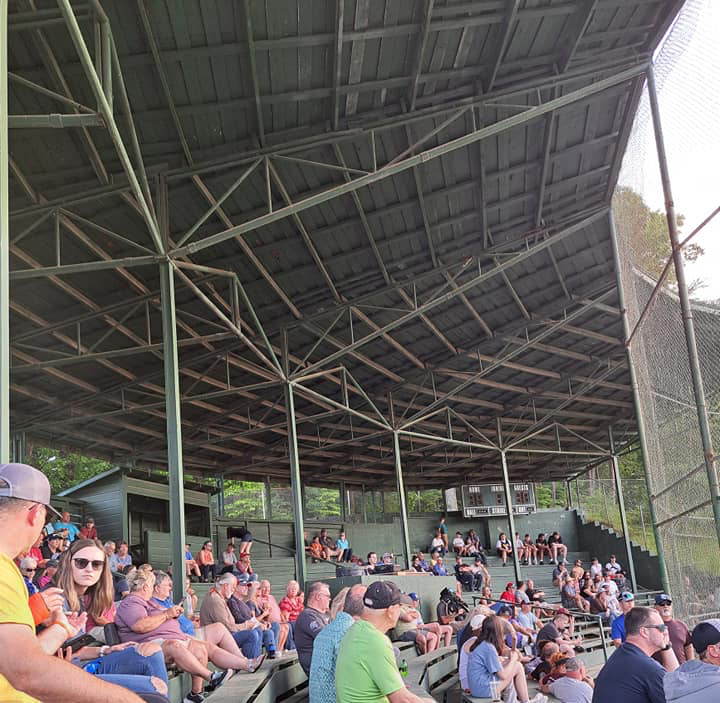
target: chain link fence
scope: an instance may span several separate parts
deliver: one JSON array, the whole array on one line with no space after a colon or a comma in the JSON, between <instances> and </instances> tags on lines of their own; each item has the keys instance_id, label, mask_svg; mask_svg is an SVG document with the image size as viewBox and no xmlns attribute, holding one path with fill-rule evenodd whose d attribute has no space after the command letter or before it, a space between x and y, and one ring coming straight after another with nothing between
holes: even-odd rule
<instances>
[{"instance_id":1,"label":"chain link fence","mask_svg":"<svg viewBox=\"0 0 720 703\"><path fill-rule=\"evenodd\" d=\"M640 413L644 422L651 498L677 616L692 623L720 609L720 551L691 370L691 359L684 330L679 291L673 268L657 292L653 292L671 251L647 88L642 97L613 202L622 280L630 329L635 331L629 348L638 383ZM655 73L670 174L681 241L719 205L716 174L719 152L717 117L720 112L720 62L715 35L720 24L719 4L704 0L689 0L655 59ZM720 300L716 271L720 255L720 223L717 217L683 250L692 305L699 361L714 446L720 446ZM602 513L597 486L579 483L581 501ZM645 522L645 542L650 544L649 516L643 513L640 528ZM615 520L608 504L607 521Z\"/></svg>"}]
</instances>

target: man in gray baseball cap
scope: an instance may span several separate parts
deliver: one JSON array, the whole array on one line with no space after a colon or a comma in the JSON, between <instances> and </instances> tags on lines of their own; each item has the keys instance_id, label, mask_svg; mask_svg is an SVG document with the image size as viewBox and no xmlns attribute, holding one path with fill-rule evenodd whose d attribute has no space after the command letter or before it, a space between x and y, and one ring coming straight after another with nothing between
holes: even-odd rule
<instances>
[{"instance_id":1,"label":"man in gray baseball cap","mask_svg":"<svg viewBox=\"0 0 720 703\"><path fill-rule=\"evenodd\" d=\"M686 661L678 669L665 675L663 683L667 703L702 703L720 700L720 619L710 619L697 624L692 632L691 638L693 647L699 658Z\"/></svg>"},{"instance_id":2,"label":"man in gray baseball cap","mask_svg":"<svg viewBox=\"0 0 720 703\"><path fill-rule=\"evenodd\" d=\"M0 609L0 685L0 701L63 703L70 701L77 703L140 703L142 699L126 689L107 683L54 655L66 640L77 634L79 628L68 619L61 608L52 611L43 624L47 627L36 637L34 619L29 606L26 586L13 560L28 550L35 542L43 529L50 506L51 491L47 477L35 468L23 464L0 464ZM76 625L85 622L83 617Z\"/></svg>"}]
</instances>

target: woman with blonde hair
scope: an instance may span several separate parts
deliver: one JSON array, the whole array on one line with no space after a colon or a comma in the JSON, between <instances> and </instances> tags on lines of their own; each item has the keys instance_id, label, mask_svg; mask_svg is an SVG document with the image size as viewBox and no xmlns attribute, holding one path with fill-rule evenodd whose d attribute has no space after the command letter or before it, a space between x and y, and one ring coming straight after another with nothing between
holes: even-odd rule
<instances>
[{"instance_id":1,"label":"woman with blonde hair","mask_svg":"<svg viewBox=\"0 0 720 703\"><path fill-rule=\"evenodd\" d=\"M256 581L247 584L248 590L245 600L263 629L263 642L269 651L281 652L280 639L280 632L281 628L279 622L274 622L271 617L271 610L269 604L263 606L260 601L259 591L260 589L260 583Z\"/></svg>"},{"instance_id":2,"label":"woman with blonde hair","mask_svg":"<svg viewBox=\"0 0 720 703\"><path fill-rule=\"evenodd\" d=\"M269 619L271 623L277 623L279 626L279 634L277 638L277 651L282 652L288 639L290 628L290 624L283 620L283 616L277 601L271 592L271 584L267 579L259 581L259 589L257 597L257 601L262 608L269 610Z\"/></svg>"},{"instance_id":3,"label":"woman with blonde hair","mask_svg":"<svg viewBox=\"0 0 720 703\"><path fill-rule=\"evenodd\" d=\"M335 619L338 613L343 611L347 595L350 589L349 587L344 587L339 591L333 599L331 603L330 612L330 617L331 621Z\"/></svg>"}]
</instances>

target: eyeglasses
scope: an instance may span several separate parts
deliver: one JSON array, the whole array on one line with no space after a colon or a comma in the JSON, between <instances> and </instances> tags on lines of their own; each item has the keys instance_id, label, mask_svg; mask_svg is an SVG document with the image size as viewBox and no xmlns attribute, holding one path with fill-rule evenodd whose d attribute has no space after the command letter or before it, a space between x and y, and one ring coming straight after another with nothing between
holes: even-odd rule
<instances>
[{"instance_id":1,"label":"eyeglasses","mask_svg":"<svg viewBox=\"0 0 720 703\"><path fill-rule=\"evenodd\" d=\"M656 629L660 632L662 633L668 630L668 628L666 624L662 623L660 624L643 626L647 629Z\"/></svg>"},{"instance_id":2,"label":"eyeglasses","mask_svg":"<svg viewBox=\"0 0 720 703\"><path fill-rule=\"evenodd\" d=\"M22 569L23 573L32 573L36 572L36 569Z\"/></svg>"},{"instance_id":3,"label":"eyeglasses","mask_svg":"<svg viewBox=\"0 0 720 703\"><path fill-rule=\"evenodd\" d=\"M81 570L86 569L89 563L94 571L100 571L104 567L105 561L103 560L91 560L84 558L74 558L73 561L76 567Z\"/></svg>"}]
</instances>

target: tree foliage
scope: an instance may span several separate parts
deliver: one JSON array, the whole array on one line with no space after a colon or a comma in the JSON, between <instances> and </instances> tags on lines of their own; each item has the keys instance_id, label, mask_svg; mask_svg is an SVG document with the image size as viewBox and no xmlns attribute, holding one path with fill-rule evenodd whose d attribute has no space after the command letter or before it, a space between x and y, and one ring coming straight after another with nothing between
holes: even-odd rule
<instances>
[{"instance_id":1,"label":"tree foliage","mask_svg":"<svg viewBox=\"0 0 720 703\"><path fill-rule=\"evenodd\" d=\"M635 265L656 280L660 277L667 261L673 255L668 230L666 213L651 209L644 201L640 194L627 187L618 187L613 198L613 209L620 236L630 237L630 245L633 253ZM691 241L683 250L683 256L686 262L694 262L705 253L703 247ZM676 223L680 233L685 222L684 215L676 214ZM667 281L671 284L676 284L675 271L671 266ZM697 288L699 282L692 282L690 289Z\"/></svg>"},{"instance_id":2,"label":"tree foliage","mask_svg":"<svg viewBox=\"0 0 720 703\"><path fill-rule=\"evenodd\" d=\"M56 494L112 468L112 464L103 460L45 447L33 446L28 448L26 462L42 471L48 478L53 494Z\"/></svg>"}]
</instances>

